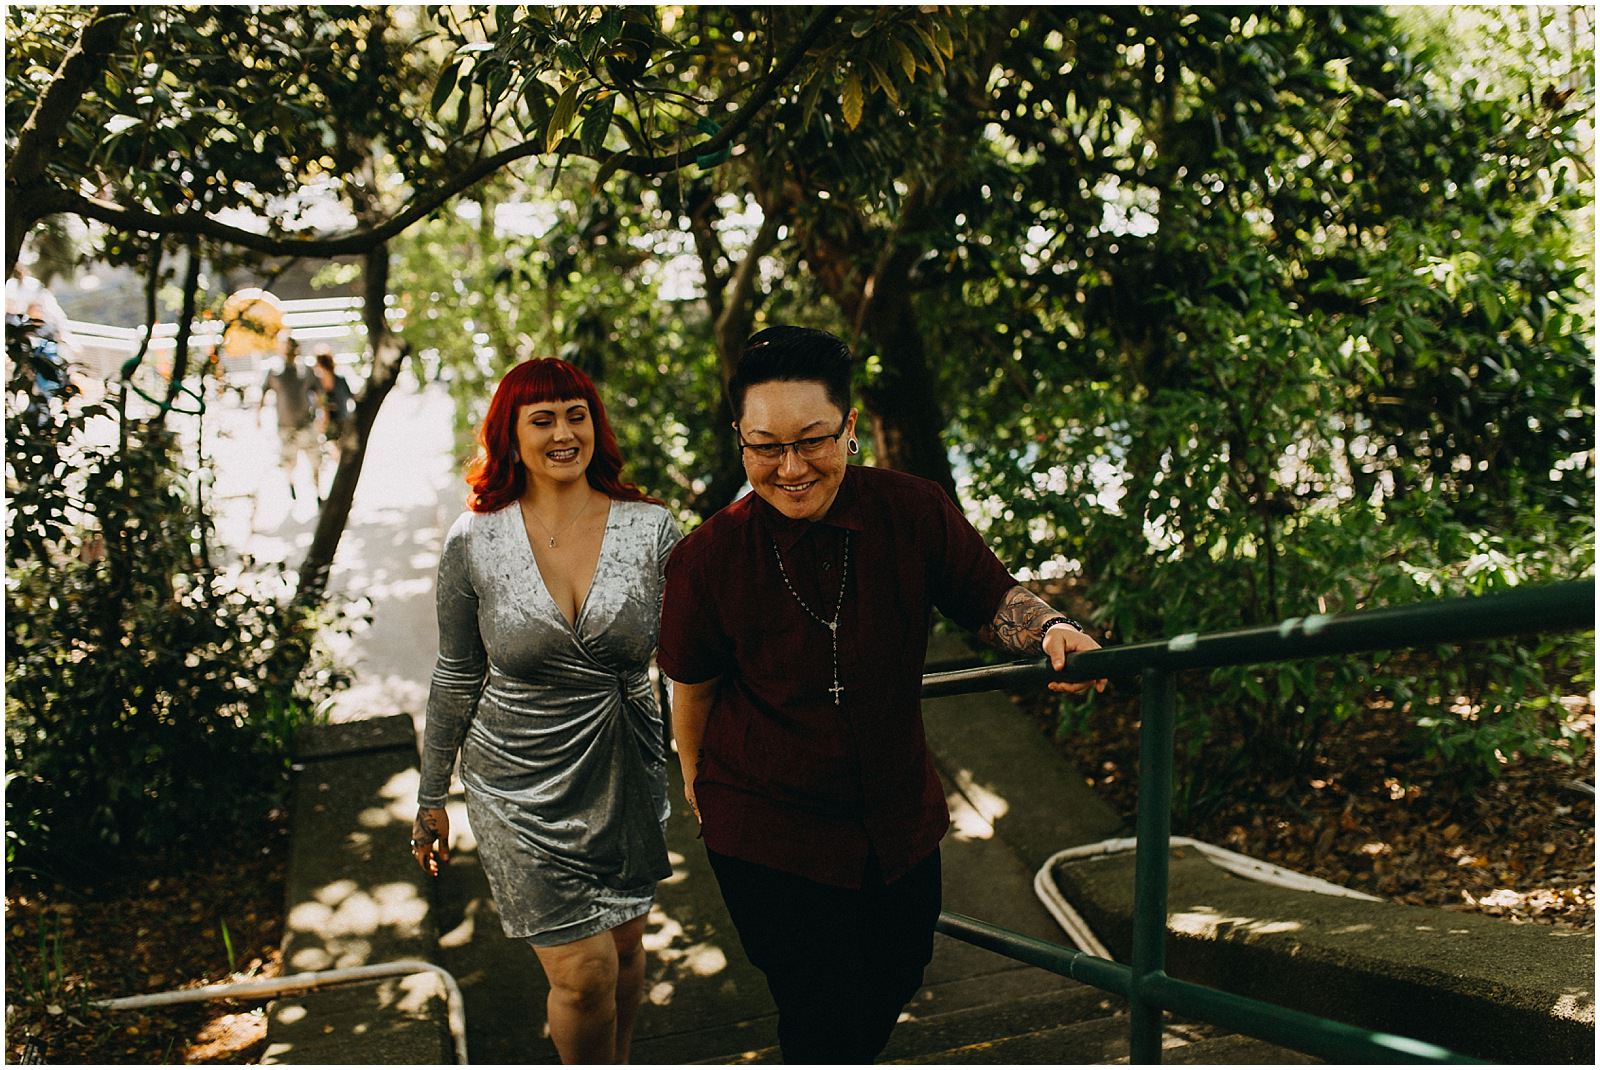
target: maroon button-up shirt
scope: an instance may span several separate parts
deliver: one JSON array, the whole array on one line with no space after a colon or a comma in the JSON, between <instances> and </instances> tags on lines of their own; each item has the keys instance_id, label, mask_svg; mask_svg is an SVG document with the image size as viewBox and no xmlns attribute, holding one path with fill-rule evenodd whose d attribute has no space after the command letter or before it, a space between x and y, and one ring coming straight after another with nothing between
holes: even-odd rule
<instances>
[{"instance_id":1,"label":"maroon button-up shirt","mask_svg":"<svg viewBox=\"0 0 1600 1070\"><path fill-rule=\"evenodd\" d=\"M707 724L695 788L705 842L713 851L838 887L860 888L869 850L875 851L884 881L894 881L934 849L950 823L944 793L926 745L920 707L921 682L932 607L971 630L990 622L1014 580L943 491L930 481L886 470L851 465L826 518L815 522L789 520L753 492L714 515L681 542L668 559L658 661L668 678L690 684L722 677ZM823 620L832 620L843 574L845 578L837 651L842 700L835 706L830 631L801 607L797 595ZM793 592L785 584L775 554L781 555Z\"/></svg>"}]
</instances>

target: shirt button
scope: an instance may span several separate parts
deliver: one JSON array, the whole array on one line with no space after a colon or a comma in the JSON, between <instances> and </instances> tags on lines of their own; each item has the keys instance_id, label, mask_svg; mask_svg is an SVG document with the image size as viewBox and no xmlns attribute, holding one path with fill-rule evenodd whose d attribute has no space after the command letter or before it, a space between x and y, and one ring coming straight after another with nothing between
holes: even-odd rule
<instances>
[{"instance_id":1,"label":"shirt button","mask_svg":"<svg viewBox=\"0 0 1600 1070\"><path fill-rule=\"evenodd\" d=\"M830 571L832 563L830 559L829 561L824 561L822 565L822 570L825 572Z\"/></svg>"}]
</instances>

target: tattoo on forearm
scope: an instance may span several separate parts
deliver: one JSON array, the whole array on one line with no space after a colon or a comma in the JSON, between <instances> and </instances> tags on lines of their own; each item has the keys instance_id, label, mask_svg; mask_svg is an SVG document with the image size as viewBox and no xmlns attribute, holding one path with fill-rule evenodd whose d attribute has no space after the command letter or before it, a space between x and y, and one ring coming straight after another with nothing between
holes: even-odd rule
<instances>
[{"instance_id":1,"label":"tattoo on forearm","mask_svg":"<svg viewBox=\"0 0 1600 1070\"><path fill-rule=\"evenodd\" d=\"M1060 614L1022 585L1015 585L1007 592L992 622L980 629L979 634L984 641L1014 653L1036 655L1040 653L1044 632L1044 623Z\"/></svg>"}]
</instances>

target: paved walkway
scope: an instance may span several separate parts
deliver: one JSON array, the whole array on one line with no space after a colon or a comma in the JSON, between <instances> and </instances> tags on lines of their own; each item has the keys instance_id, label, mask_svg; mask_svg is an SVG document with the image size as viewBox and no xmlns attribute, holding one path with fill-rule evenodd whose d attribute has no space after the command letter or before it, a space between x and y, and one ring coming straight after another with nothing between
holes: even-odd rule
<instances>
[{"instance_id":1,"label":"paved walkway","mask_svg":"<svg viewBox=\"0 0 1600 1070\"><path fill-rule=\"evenodd\" d=\"M375 424L349 520L335 559L330 588L336 594L353 594L370 602L370 622L331 643L339 659L353 671L354 685L337 697L330 717L337 722L403 712L421 717L436 646L433 594L434 577L444 534L464 506L465 486L452 452L452 404L443 386L436 384L418 392L401 382L389 395ZM254 408L241 407L231 396L211 409L206 445L217 465L218 536L224 545L243 550L262 562L282 562L296 569L310 543L317 515L310 467L302 460L296 470L296 498L278 464L278 438L270 406L258 422ZM332 481L332 464L323 472L323 485Z\"/></svg>"}]
</instances>

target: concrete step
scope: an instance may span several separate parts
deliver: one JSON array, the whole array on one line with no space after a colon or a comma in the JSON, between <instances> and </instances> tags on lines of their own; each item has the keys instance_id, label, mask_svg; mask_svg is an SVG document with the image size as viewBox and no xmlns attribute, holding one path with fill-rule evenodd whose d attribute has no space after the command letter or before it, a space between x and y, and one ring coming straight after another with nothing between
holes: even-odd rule
<instances>
[{"instance_id":1,"label":"concrete step","mask_svg":"<svg viewBox=\"0 0 1600 1070\"><path fill-rule=\"evenodd\" d=\"M930 1053L976 1046L994 1040L1118 1014L1120 999L1033 968L1025 967L925 988L908 1008L879 1060L885 1062L903 1061ZM774 1016L744 1024L749 1027L746 1040L762 1035L766 1044L722 1049L728 1054L707 1058L702 1054L718 1041L704 1032L687 1039L699 1047L702 1057L694 1061L703 1064L765 1064L782 1062L776 1043ZM635 1046L639 1061L658 1061L659 1048ZM973 1002L980 992L988 996L982 1002Z\"/></svg>"},{"instance_id":2,"label":"concrete step","mask_svg":"<svg viewBox=\"0 0 1600 1070\"><path fill-rule=\"evenodd\" d=\"M953 1047L894 1059L896 1063L949 1065L960 1064L1048 1064L1082 1065L1104 1063L1128 1055L1128 1023L1125 1013L1076 1023L1033 1030L1013 1035L999 1034Z\"/></svg>"},{"instance_id":3,"label":"concrete step","mask_svg":"<svg viewBox=\"0 0 1600 1070\"><path fill-rule=\"evenodd\" d=\"M922 1048L918 1053L885 1060L916 1064L1129 1064L1129 1020L1125 1011L1052 1026L1031 1022L1028 1015L1010 1016L1007 1009L996 1008L974 1017L962 1026L973 1038L942 1048ZM1205 1024L1168 1022L1162 1038L1162 1062L1187 1065L1272 1064L1307 1064L1319 1062L1311 1057L1249 1037L1223 1033ZM943 1039L943 1034L931 1033L927 1037Z\"/></svg>"},{"instance_id":4,"label":"concrete step","mask_svg":"<svg viewBox=\"0 0 1600 1070\"><path fill-rule=\"evenodd\" d=\"M1013 967L985 975L925 986L907 1007L880 1061L970 1043L996 1035L1113 1014L1119 1000L1105 993L1030 967ZM635 1041L635 1062L688 1062L717 1065L781 1062L776 1036L776 1016L771 1014L716 1029Z\"/></svg>"},{"instance_id":5,"label":"concrete step","mask_svg":"<svg viewBox=\"0 0 1600 1070\"><path fill-rule=\"evenodd\" d=\"M1011 998L1001 998L988 1003L900 1022L879 1060L889 1062L916 1057L926 1053L952 1050L983 1042L1114 1016L1121 1012L1122 999L1090 987L1069 982L1067 987ZM1053 979L1053 975L1037 970L1026 970L1035 978Z\"/></svg>"},{"instance_id":6,"label":"concrete step","mask_svg":"<svg viewBox=\"0 0 1600 1070\"><path fill-rule=\"evenodd\" d=\"M1173 1064L1202 1065L1218 1065L1319 1064L1320 1059L1252 1037L1235 1034L1219 1034L1212 1036L1204 1036L1179 1046L1164 1047L1163 1062ZM1128 1063L1129 1059L1123 1058L1115 1062Z\"/></svg>"},{"instance_id":7,"label":"concrete step","mask_svg":"<svg viewBox=\"0 0 1600 1070\"><path fill-rule=\"evenodd\" d=\"M1501 919L1388 902L1375 902L1288 889L1236 877L1190 847L1178 846L1171 853L1167 972L1175 977L1365 1028L1420 1039L1475 1058L1517 1063L1590 1064L1594 1053L1594 933L1562 927L1514 924ZM1057 888L1118 958L1130 954L1135 858L1131 853L1059 863L1049 873Z\"/></svg>"}]
</instances>

